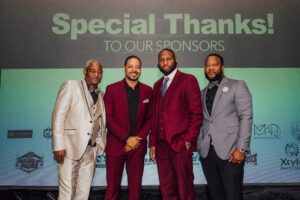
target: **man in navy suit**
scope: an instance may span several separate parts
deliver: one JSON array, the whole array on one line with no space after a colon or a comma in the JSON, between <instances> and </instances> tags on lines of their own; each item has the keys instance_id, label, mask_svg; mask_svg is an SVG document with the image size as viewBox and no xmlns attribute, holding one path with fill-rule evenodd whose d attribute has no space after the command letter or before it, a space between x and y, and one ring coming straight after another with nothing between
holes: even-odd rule
<instances>
[{"instance_id":1,"label":"man in navy suit","mask_svg":"<svg viewBox=\"0 0 300 200\"><path fill-rule=\"evenodd\" d=\"M132 200L140 199L141 186L144 164L144 159L147 148L147 139L151 126L151 114L152 92L152 88L138 81L141 73L141 61L139 57L133 55L126 58L124 64L125 77L123 80L107 86L106 92L104 98L107 117L107 130L106 163L107 181L106 200L118 199L125 161L128 180L129 199Z\"/></svg>"}]
</instances>

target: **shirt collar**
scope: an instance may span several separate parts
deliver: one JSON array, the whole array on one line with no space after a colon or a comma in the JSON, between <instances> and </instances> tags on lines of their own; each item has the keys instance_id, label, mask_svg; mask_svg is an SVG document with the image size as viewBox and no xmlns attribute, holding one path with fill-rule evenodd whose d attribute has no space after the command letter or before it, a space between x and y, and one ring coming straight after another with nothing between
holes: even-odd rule
<instances>
[{"instance_id":1,"label":"shirt collar","mask_svg":"<svg viewBox=\"0 0 300 200\"><path fill-rule=\"evenodd\" d=\"M139 81L137 84L134 89L131 88L127 83L124 77L123 81L124 80L125 87L126 89L134 90L139 88Z\"/></svg>"},{"instance_id":2,"label":"shirt collar","mask_svg":"<svg viewBox=\"0 0 300 200\"><path fill-rule=\"evenodd\" d=\"M168 80L167 86L169 86L174 78L176 74L177 70L178 71L177 67L175 70L168 75L163 77L165 78L164 79L168 77L169 78L169 82Z\"/></svg>"},{"instance_id":3,"label":"shirt collar","mask_svg":"<svg viewBox=\"0 0 300 200\"><path fill-rule=\"evenodd\" d=\"M85 80L88 90L90 91L88 92L93 92L97 89L98 89L97 85L96 87L93 85L88 84Z\"/></svg>"}]
</instances>

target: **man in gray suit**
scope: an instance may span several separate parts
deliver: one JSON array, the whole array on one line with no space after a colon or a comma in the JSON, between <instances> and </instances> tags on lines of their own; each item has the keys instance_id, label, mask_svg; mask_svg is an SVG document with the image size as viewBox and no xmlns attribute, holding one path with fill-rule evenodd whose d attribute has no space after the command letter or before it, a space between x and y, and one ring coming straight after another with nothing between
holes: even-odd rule
<instances>
[{"instance_id":1,"label":"man in gray suit","mask_svg":"<svg viewBox=\"0 0 300 200\"><path fill-rule=\"evenodd\" d=\"M198 151L200 155L200 159L207 182L209 195L212 200L238 200L242 199L243 170L244 166L245 154L249 150L252 122L252 97L244 81L240 81L227 78L224 74L224 69L223 58L217 54L209 54L205 60L205 77L209 80L209 84L202 92L203 112L204 118L200 134L198 138Z\"/></svg>"},{"instance_id":2,"label":"man in gray suit","mask_svg":"<svg viewBox=\"0 0 300 200\"><path fill-rule=\"evenodd\" d=\"M85 80L72 80L64 81L59 91L52 116L52 142L54 158L58 164L59 186L59 195L58 199L63 200L87 200L89 195L90 188L95 169L96 159L96 155L103 152L106 144L105 129L106 116L103 98L103 92L97 88L102 78L102 65L96 60L89 60L86 65L83 71Z\"/></svg>"}]
</instances>

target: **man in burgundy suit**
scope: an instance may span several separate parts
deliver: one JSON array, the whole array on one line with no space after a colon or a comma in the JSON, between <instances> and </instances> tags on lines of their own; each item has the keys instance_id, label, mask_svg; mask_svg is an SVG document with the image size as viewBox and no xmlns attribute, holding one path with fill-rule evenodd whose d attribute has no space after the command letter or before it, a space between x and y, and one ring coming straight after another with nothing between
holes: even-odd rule
<instances>
[{"instance_id":1,"label":"man in burgundy suit","mask_svg":"<svg viewBox=\"0 0 300 200\"><path fill-rule=\"evenodd\" d=\"M153 97L153 124L150 137L150 156L152 160L157 162L160 187L163 199L168 200L178 199L183 200L195 200L195 194L193 180L194 180L192 160L193 151L196 151L196 143L202 122L202 108L200 88L195 77L189 74L183 73L176 68L177 63L175 53L170 49L163 49L158 56L158 67L164 76L154 84Z\"/></svg>"},{"instance_id":2,"label":"man in burgundy suit","mask_svg":"<svg viewBox=\"0 0 300 200\"><path fill-rule=\"evenodd\" d=\"M138 79L141 73L141 59L133 55L126 58L124 64L125 77L123 80L107 86L104 98L107 118L107 128L106 165L107 181L106 200L118 199L122 177L124 165L126 161L126 170L128 178L128 185L129 195L128 199L133 200L140 200L141 186L144 164L144 159L147 148L147 137L151 127L151 115L152 111L151 107L152 99L152 88L138 81Z\"/></svg>"}]
</instances>

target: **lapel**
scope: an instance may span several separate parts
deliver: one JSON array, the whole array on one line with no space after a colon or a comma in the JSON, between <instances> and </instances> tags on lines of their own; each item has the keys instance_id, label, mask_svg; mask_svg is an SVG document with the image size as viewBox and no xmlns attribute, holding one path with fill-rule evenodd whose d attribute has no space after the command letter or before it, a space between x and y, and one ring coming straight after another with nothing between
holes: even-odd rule
<instances>
[{"instance_id":1,"label":"lapel","mask_svg":"<svg viewBox=\"0 0 300 200\"><path fill-rule=\"evenodd\" d=\"M163 76L162 78L158 80L156 84L154 85L153 96L153 106L154 114L153 118L157 118L159 116L157 116L159 112L158 109L159 108L158 103L161 97L161 89L164 78Z\"/></svg>"},{"instance_id":2,"label":"lapel","mask_svg":"<svg viewBox=\"0 0 300 200\"><path fill-rule=\"evenodd\" d=\"M142 110L143 102L145 99L144 95L145 97L145 95L142 84L138 83L139 85L139 93L138 108L137 118L136 122L140 121L137 119L141 119L142 117L141 118L142 112L141 112Z\"/></svg>"},{"instance_id":3,"label":"lapel","mask_svg":"<svg viewBox=\"0 0 300 200\"><path fill-rule=\"evenodd\" d=\"M222 96L223 92L223 88L226 84L227 86L228 80L225 76L224 76L221 82L221 84L220 84L214 99L212 110L211 116L215 115L214 114L215 109L216 111L216 107L218 104L218 102Z\"/></svg>"},{"instance_id":4,"label":"lapel","mask_svg":"<svg viewBox=\"0 0 300 200\"><path fill-rule=\"evenodd\" d=\"M176 86L180 77L181 73L182 74L178 69L173 79L166 92L165 96L166 100L167 100L171 93L172 94L175 92L176 88ZM160 93L161 91L161 86L160 88Z\"/></svg>"},{"instance_id":5,"label":"lapel","mask_svg":"<svg viewBox=\"0 0 300 200\"><path fill-rule=\"evenodd\" d=\"M119 87L119 94L117 94L115 95L120 97L120 101L117 101L121 104L123 103L123 105L122 105L117 106L117 107L121 106L119 107L123 108L123 112L125 117L124 119L128 122L127 123L129 127L129 115L128 100L126 90L125 80L123 78L120 82Z\"/></svg>"},{"instance_id":6,"label":"lapel","mask_svg":"<svg viewBox=\"0 0 300 200\"><path fill-rule=\"evenodd\" d=\"M205 114L209 119L211 117L208 112L207 110L206 103L206 94L208 89L208 85L203 91L202 100L203 105Z\"/></svg>"},{"instance_id":7,"label":"lapel","mask_svg":"<svg viewBox=\"0 0 300 200\"><path fill-rule=\"evenodd\" d=\"M86 105L88 109L91 119L93 119L91 109L92 106L94 105L93 100L87 87L87 85L85 81L86 80L81 80L82 91L84 95L85 99Z\"/></svg>"},{"instance_id":8,"label":"lapel","mask_svg":"<svg viewBox=\"0 0 300 200\"><path fill-rule=\"evenodd\" d=\"M102 90L98 95L98 99L96 103L97 107L97 116L100 115L99 121L100 125L99 123L101 130L97 133L100 134L103 136L105 129L106 118L105 109L103 98L103 95Z\"/></svg>"},{"instance_id":9,"label":"lapel","mask_svg":"<svg viewBox=\"0 0 300 200\"><path fill-rule=\"evenodd\" d=\"M156 89L155 92L154 96L155 94L155 101L157 102L159 99L161 95L162 84L164 79L164 77L163 77L159 80L158 81L157 85L155 89Z\"/></svg>"}]
</instances>

